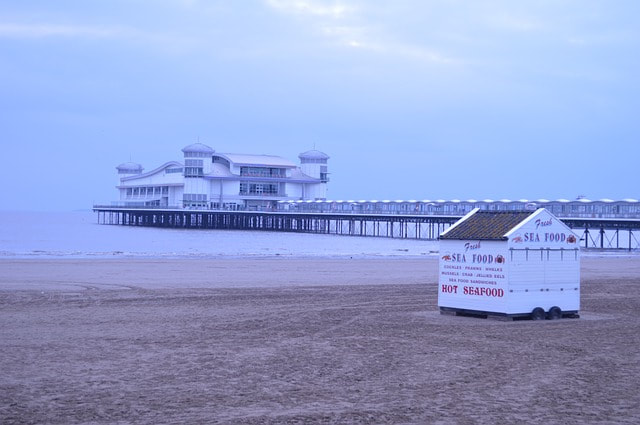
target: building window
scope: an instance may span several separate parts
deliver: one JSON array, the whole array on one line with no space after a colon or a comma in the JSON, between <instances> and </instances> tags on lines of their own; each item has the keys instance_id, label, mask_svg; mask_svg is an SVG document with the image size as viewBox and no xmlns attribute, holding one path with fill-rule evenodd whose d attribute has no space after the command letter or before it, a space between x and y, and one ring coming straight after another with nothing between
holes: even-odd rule
<instances>
[{"instance_id":1,"label":"building window","mask_svg":"<svg viewBox=\"0 0 640 425\"><path fill-rule=\"evenodd\" d=\"M279 196L279 185L276 183L246 183L242 182L244 183L240 183L240 195L261 196L266 195L275 196Z\"/></svg>"},{"instance_id":2,"label":"building window","mask_svg":"<svg viewBox=\"0 0 640 425\"><path fill-rule=\"evenodd\" d=\"M187 177L202 177L203 175L203 168L201 167L185 167L184 172L184 176Z\"/></svg>"},{"instance_id":3,"label":"building window","mask_svg":"<svg viewBox=\"0 0 640 425\"><path fill-rule=\"evenodd\" d=\"M283 168L256 167L255 167L241 167L240 172L240 176L260 177L281 178L286 176L286 170Z\"/></svg>"},{"instance_id":4,"label":"building window","mask_svg":"<svg viewBox=\"0 0 640 425\"><path fill-rule=\"evenodd\" d=\"M192 158L206 158L210 156L208 153L202 152L185 152L184 155L185 158L189 157Z\"/></svg>"},{"instance_id":5,"label":"building window","mask_svg":"<svg viewBox=\"0 0 640 425\"><path fill-rule=\"evenodd\" d=\"M183 171L183 168L169 168L165 170L165 174L180 173L184 172Z\"/></svg>"},{"instance_id":6,"label":"building window","mask_svg":"<svg viewBox=\"0 0 640 425\"><path fill-rule=\"evenodd\" d=\"M184 194L183 196L183 200L187 202L202 202L207 200L206 194Z\"/></svg>"}]
</instances>

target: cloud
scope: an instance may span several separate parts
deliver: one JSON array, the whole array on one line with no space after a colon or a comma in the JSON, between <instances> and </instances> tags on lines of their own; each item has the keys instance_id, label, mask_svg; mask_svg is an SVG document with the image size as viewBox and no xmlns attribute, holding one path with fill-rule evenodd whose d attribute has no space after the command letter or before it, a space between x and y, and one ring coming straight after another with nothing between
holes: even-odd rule
<instances>
[{"instance_id":1,"label":"cloud","mask_svg":"<svg viewBox=\"0 0 640 425\"><path fill-rule=\"evenodd\" d=\"M490 16L487 20L490 25L498 29L515 32L520 32L524 33L543 30L545 29L545 25L540 21L532 17L516 16L515 14L499 13Z\"/></svg>"},{"instance_id":2,"label":"cloud","mask_svg":"<svg viewBox=\"0 0 640 425\"><path fill-rule=\"evenodd\" d=\"M176 37L172 35L153 33L139 30L135 28L118 26L94 26L72 25L48 24L30 24L0 23L0 37L9 38L50 38L54 37L65 38L123 39L130 40L163 42L172 41L187 41L188 39L183 36Z\"/></svg>"},{"instance_id":3,"label":"cloud","mask_svg":"<svg viewBox=\"0 0 640 425\"><path fill-rule=\"evenodd\" d=\"M0 23L0 36L15 38L34 38L57 37L82 37L105 38L129 38L133 36L139 36L139 33L130 29L114 27L98 27L67 25L45 24L28 24Z\"/></svg>"},{"instance_id":4,"label":"cloud","mask_svg":"<svg viewBox=\"0 0 640 425\"><path fill-rule=\"evenodd\" d=\"M442 54L435 50L422 46L396 42L375 40L374 37L369 36L364 28L360 27L341 27L333 28L324 26L323 31L327 36L334 38L340 46L393 56L394 55L425 62L443 64L452 64L460 61Z\"/></svg>"},{"instance_id":5,"label":"cloud","mask_svg":"<svg viewBox=\"0 0 640 425\"><path fill-rule=\"evenodd\" d=\"M266 0L267 5L280 12L285 13L305 21L310 29L341 48L356 49L382 55L398 56L410 59L439 64L449 64L457 61L444 55L431 48L395 40L394 37L368 22L366 9L357 7L340 2L336 2L332 4L322 3L306 0Z\"/></svg>"},{"instance_id":6,"label":"cloud","mask_svg":"<svg viewBox=\"0 0 640 425\"><path fill-rule=\"evenodd\" d=\"M136 28L121 26L102 26L68 25L44 23L34 24L10 23L0 23L0 38L11 39L35 40L56 38L61 39L122 41L127 43L149 45L162 50L178 52L194 45L196 41L181 34L160 33L145 31Z\"/></svg>"},{"instance_id":7,"label":"cloud","mask_svg":"<svg viewBox=\"0 0 640 425\"><path fill-rule=\"evenodd\" d=\"M343 18L354 11L354 8L346 5L340 2L335 2L332 4L327 4L327 2L322 2L306 0L267 0L267 4L272 7L286 13L302 15L307 15L337 19Z\"/></svg>"}]
</instances>

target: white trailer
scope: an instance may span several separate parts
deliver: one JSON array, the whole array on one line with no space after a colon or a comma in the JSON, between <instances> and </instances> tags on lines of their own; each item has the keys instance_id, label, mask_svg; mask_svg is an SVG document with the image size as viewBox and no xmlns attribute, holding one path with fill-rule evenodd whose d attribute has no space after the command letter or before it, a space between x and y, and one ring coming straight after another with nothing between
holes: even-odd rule
<instances>
[{"instance_id":1,"label":"white trailer","mask_svg":"<svg viewBox=\"0 0 640 425\"><path fill-rule=\"evenodd\" d=\"M515 318L529 317L536 320L578 316L580 305L580 252L577 238L573 231L548 211L542 208L534 211L520 211L502 212L473 210L441 234L439 238L440 247L438 305L442 313L501 316Z\"/></svg>"}]
</instances>

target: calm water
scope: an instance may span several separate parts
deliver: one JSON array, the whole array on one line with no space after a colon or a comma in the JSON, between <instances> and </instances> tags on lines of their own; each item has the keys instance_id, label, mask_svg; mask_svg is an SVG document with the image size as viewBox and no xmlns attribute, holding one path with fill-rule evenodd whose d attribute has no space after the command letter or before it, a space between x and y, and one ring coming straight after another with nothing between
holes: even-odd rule
<instances>
[{"instance_id":1,"label":"calm water","mask_svg":"<svg viewBox=\"0 0 640 425\"><path fill-rule=\"evenodd\" d=\"M105 258L122 257L186 257L249 256L347 256L360 257L397 256L410 257L436 255L437 242L380 238L271 232L222 230L192 230L147 228L97 224L97 214L90 212L0 212L0 257L21 258L44 257L66 258L101 257Z\"/></svg>"}]
</instances>

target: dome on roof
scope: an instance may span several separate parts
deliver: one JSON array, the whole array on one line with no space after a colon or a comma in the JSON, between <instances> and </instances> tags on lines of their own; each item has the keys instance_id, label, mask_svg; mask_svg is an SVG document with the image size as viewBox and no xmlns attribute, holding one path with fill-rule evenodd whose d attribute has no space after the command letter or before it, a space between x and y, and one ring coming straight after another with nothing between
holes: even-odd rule
<instances>
[{"instance_id":1,"label":"dome on roof","mask_svg":"<svg viewBox=\"0 0 640 425\"><path fill-rule=\"evenodd\" d=\"M194 143L183 148L182 152L192 152L203 153L212 154L216 151L210 147L204 144L200 143Z\"/></svg>"},{"instance_id":2,"label":"dome on roof","mask_svg":"<svg viewBox=\"0 0 640 425\"><path fill-rule=\"evenodd\" d=\"M141 173L143 169L142 165L137 163L131 162L127 162L117 166L116 169L121 173Z\"/></svg>"},{"instance_id":3,"label":"dome on roof","mask_svg":"<svg viewBox=\"0 0 640 425\"><path fill-rule=\"evenodd\" d=\"M309 150L298 155L301 160L305 159L318 160L326 160L330 158L328 155L320 151L316 150Z\"/></svg>"}]
</instances>

